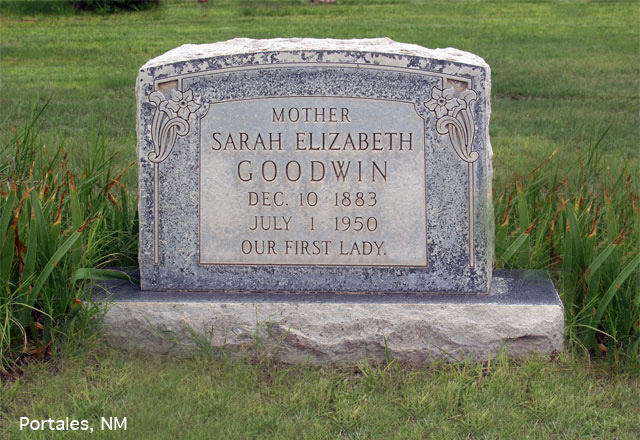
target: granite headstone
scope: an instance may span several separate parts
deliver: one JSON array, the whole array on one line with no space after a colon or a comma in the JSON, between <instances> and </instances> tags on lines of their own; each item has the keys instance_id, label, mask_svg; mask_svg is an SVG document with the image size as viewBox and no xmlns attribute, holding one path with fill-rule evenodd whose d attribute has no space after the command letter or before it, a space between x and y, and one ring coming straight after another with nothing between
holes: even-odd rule
<instances>
[{"instance_id":1,"label":"granite headstone","mask_svg":"<svg viewBox=\"0 0 640 440\"><path fill-rule=\"evenodd\" d=\"M140 198L140 265L143 290L183 290L488 293L492 280L493 234L491 147L489 141L490 67L479 57L453 49L432 50L387 40L238 39L209 45L184 45L144 64L137 79Z\"/></svg>"},{"instance_id":2,"label":"granite headstone","mask_svg":"<svg viewBox=\"0 0 640 440\"><path fill-rule=\"evenodd\" d=\"M452 49L431 49L387 40L237 39L215 44L182 46L144 64L137 80L141 287L123 282L109 284L113 302L104 319L104 331L112 345L140 352L186 354L207 342L213 348L235 354L255 350L256 340L276 361L349 364L363 359L383 362L389 357L416 364L433 360L486 359L504 348L510 355L545 354L563 349L563 307L546 272L493 270L493 214L491 201L492 153L489 141L490 69L478 56Z\"/></svg>"}]
</instances>

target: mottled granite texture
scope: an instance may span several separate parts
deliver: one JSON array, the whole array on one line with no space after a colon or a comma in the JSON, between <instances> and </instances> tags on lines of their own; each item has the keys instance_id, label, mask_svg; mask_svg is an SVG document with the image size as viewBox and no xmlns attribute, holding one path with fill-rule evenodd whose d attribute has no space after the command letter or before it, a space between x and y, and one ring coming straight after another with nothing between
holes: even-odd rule
<instances>
[{"instance_id":1,"label":"mottled granite texture","mask_svg":"<svg viewBox=\"0 0 640 440\"><path fill-rule=\"evenodd\" d=\"M111 304L104 319L103 332L108 343L120 349L153 354L192 355L202 348L203 340L213 349L235 356L252 355L257 340L261 351L284 363L337 364L352 364L364 359L380 362L386 361L385 343L391 356L399 361L415 364L437 360L456 361L464 359L487 360L503 348L509 356L518 357L533 354L550 354L561 351L563 346L563 307L553 285L544 271L496 271L490 295L422 294L296 294L205 292L145 292L127 282L112 282L108 284Z\"/></svg>"},{"instance_id":2,"label":"mottled granite texture","mask_svg":"<svg viewBox=\"0 0 640 440\"><path fill-rule=\"evenodd\" d=\"M453 49L432 50L387 39L352 40L277 39L273 40L237 39L208 45L185 45L147 62L141 69L136 83L138 131L140 239L139 256L142 290L220 290L278 292L404 292L487 293L491 284L493 255L493 214L491 198L492 154L489 137L490 93L490 68L480 57ZM314 97L325 106L340 96L378 102L390 101L412 105L419 121L424 123L425 201L402 215L411 216L418 212L426 213L426 265L419 267L385 264L377 266L287 265L200 264L200 177L202 121L214 114L220 103L258 99ZM389 218L385 225L394 225L394 237L403 235L396 219ZM216 200L208 200L209 209L216 209ZM215 236L217 225L207 225ZM160 117L163 111L174 119Z\"/></svg>"}]
</instances>

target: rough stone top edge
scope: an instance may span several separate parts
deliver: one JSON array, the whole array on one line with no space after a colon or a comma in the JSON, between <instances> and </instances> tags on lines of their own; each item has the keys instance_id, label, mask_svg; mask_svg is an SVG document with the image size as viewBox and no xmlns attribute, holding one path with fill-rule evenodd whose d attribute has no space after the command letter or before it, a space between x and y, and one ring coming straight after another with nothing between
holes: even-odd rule
<instances>
[{"instance_id":1,"label":"rough stone top edge","mask_svg":"<svg viewBox=\"0 0 640 440\"><path fill-rule=\"evenodd\" d=\"M184 44L148 61L142 66L141 70L186 61L204 59L213 57L266 52L309 51L313 50L326 51L357 51L421 57L453 62L490 69L488 65L483 58L471 53L452 48L429 49L415 44L399 43L387 38L353 39L349 40L333 39L292 38L260 39L236 38L230 40L208 44Z\"/></svg>"}]
</instances>

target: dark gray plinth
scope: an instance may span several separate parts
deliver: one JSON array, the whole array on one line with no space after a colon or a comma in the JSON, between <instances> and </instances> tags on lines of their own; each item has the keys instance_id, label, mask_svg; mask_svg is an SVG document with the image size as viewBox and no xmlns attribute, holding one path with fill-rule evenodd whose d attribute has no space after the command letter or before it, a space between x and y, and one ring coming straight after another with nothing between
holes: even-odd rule
<instances>
[{"instance_id":1,"label":"dark gray plinth","mask_svg":"<svg viewBox=\"0 0 640 440\"><path fill-rule=\"evenodd\" d=\"M198 334L199 343L207 339L210 345L237 355L253 349L256 341L277 360L288 363L335 364L350 364L365 359L382 362L386 357L385 343L392 356L400 361L416 364L442 359L450 360L470 357L481 360L494 355L504 346L510 356L553 353L562 350L564 320L562 304L552 283L544 271L511 271L497 270L494 274L491 292L487 295L469 294L394 294L270 293L166 292L140 291L138 286L124 282L107 283L108 295L96 293L99 299L112 302L104 319L104 334L110 344L126 350L160 354L188 355L198 349L193 334Z\"/></svg>"}]
</instances>

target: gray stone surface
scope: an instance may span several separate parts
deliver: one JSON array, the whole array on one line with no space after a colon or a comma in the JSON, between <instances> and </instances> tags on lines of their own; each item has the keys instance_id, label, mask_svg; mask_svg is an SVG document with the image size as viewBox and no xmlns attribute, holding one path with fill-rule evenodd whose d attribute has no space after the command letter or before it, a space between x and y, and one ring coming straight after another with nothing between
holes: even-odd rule
<instances>
[{"instance_id":1,"label":"gray stone surface","mask_svg":"<svg viewBox=\"0 0 640 440\"><path fill-rule=\"evenodd\" d=\"M493 213L491 199L491 148L489 140L490 68L480 57L453 49L432 50L389 40L237 39L214 44L181 46L144 64L137 79L140 241L140 263L142 290L231 290L251 292L410 292L487 293L491 283L493 254ZM362 193L366 206L341 206L343 192ZM340 150L323 149L322 134L337 133ZM335 165L350 162L351 173L344 183L335 174ZM312 122L288 113L293 107L299 113L310 107L314 113ZM262 148L270 132L279 139L274 148ZM264 192L272 203L279 192L282 206L266 206ZM286 122L276 121L272 110L284 109ZM314 182L314 165L317 178L321 162L328 177ZM414 142L400 150L399 140L402 133ZM256 221L267 221L267 230L251 230ZM251 205L251 192L260 196L260 206ZM316 123L315 108L327 112ZM317 205L309 206L316 200L305 198L310 192L317 195ZM360 140L360 133L367 135L365 145ZM347 137L358 140L355 149ZM244 142L253 148L237 149ZM305 197L301 207L298 197L301 192ZM289 163L291 174L283 180ZM279 177L269 182L277 168Z\"/></svg>"},{"instance_id":2,"label":"gray stone surface","mask_svg":"<svg viewBox=\"0 0 640 440\"><path fill-rule=\"evenodd\" d=\"M288 363L335 364L352 364L360 360L385 361L385 341L392 357L400 361L416 364L441 359L450 361L468 358L482 360L494 355L502 348L514 357L532 354L549 354L563 350L563 307L553 286L546 273L539 271L496 271L489 295L423 294L299 294L199 292L146 292L131 284L119 282L108 284L111 304L104 321L104 334L110 344L125 350L160 354L189 355L197 352L199 343L206 340L210 348L222 350L231 355L251 355L255 342L276 360Z\"/></svg>"}]
</instances>

